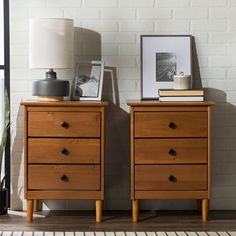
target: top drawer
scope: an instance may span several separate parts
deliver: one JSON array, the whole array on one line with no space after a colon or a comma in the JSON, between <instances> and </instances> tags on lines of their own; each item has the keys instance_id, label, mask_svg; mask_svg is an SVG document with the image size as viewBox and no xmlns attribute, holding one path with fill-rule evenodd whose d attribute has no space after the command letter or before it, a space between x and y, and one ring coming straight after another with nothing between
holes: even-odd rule
<instances>
[{"instance_id":1,"label":"top drawer","mask_svg":"<svg viewBox=\"0 0 236 236\"><path fill-rule=\"evenodd\" d=\"M28 112L28 136L35 137L100 137L100 112Z\"/></svg>"},{"instance_id":2,"label":"top drawer","mask_svg":"<svg viewBox=\"0 0 236 236\"><path fill-rule=\"evenodd\" d=\"M207 112L183 112L177 111L179 112L135 112L135 137L207 137Z\"/></svg>"}]
</instances>

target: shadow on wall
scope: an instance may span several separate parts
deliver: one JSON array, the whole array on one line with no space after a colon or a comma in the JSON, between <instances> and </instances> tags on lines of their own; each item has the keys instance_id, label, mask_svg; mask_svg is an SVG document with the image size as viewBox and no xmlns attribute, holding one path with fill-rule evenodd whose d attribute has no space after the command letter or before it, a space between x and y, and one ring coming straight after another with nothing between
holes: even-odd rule
<instances>
[{"instance_id":1,"label":"shadow on wall","mask_svg":"<svg viewBox=\"0 0 236 236\"><path fill-rule=\"evenodd\" d=\"M230 210L235 209L235 201L236 191L235 176L236 158L235 154L236 148L236 107L228 102L227 101L226 93L220 90L212 88L206 88L205 91L206 96L206 100L210 100L215 102L215 106L213 108L212 138L212 199L210 203L210 209L228 209Z\"/></svg>"},{"instance_id":2,"label":"shadow on wall","mask_svg":"<svg viewBox=\"0 0 236 236\"><path fill-rule=\"evenodd\" d=\"M23 107L20 106L17 114L16 125L16 129L15 127L16 133L12 146L11 153L11 208L15 210L22 210L23 206L23 190L24 192L23 185L23 179L20 178L23 174L23 168L20 167L22 167L24 162L23 159L23 144L22 119L24 111L23 113ZM18 184L20 183L23 186L19 188Z\"/></svg>"},{"instance_id":3,"label":"shadow on wall","mask_svg":"<svg viewBox=\"0 0 236 236\"><path fill-rule=\"evenodd\" d=\"M103 90L103 94L102 99L110 102L107 110L106 131L106 147L105 170L105 195L104 210L125 210L130 209L129 166L129 114L120 108L117 78L116 67L105 67ZM102 54L101 45L101 35L97 32L88 29L76 27L74 32L75 38L75 43L74 47L76 57L75 62L83 61L101 60ZM94 201L73 200L75 201L44 201L48 209L63 210L74 210L78 209L83 210L95 210L95 205Z\"/></svg>"}]
</instances>

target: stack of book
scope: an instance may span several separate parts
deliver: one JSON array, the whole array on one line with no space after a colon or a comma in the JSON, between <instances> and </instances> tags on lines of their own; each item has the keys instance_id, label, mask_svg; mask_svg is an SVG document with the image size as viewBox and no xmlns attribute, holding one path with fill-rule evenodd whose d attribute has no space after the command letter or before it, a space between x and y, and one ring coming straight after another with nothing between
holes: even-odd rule
<instances>
[{"instance_id":1,"label":"stack of book","mask_svg":"<svg viewBox=\"0 0 236 236\"><path fill-rule=\"evenodd\" d=\"M165 102L181 102L179 101L187 102L200 101L204 101L204 92L202 89L196 90L183 90L165 89L160 89L159 92L159 100Z\"/></svg>"}]
</instances>

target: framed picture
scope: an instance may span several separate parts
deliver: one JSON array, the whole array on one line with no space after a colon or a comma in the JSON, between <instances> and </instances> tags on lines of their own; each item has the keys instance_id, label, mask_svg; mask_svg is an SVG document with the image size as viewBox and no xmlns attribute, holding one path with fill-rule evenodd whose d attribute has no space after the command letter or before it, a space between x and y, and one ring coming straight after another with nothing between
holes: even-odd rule
<instances>
[{"instance_id":1,"label":"framed picture","mask_svg":"<svg viewBox=\"0 0 236 236\"><path fill-rule=\"evenodd\" d=\"M141 35L141 99L158 99L158 89L173 89L173 75L183 73L186 75L192 75L192 35Z\"/></svg>"},{"instance_id":2,"label":"framed picture","mask_svg":"<svg viewBox=\"0 0 236 236\"><path fill-rule=\"evenodd\" d=\"M100 61L94 61L90 62L80 62L76 64L76 69L75 78L72 83L71 96L71 100L101 100L102 92L103 81L104 71L104 62Z\"/></svg>"}]
</instances>

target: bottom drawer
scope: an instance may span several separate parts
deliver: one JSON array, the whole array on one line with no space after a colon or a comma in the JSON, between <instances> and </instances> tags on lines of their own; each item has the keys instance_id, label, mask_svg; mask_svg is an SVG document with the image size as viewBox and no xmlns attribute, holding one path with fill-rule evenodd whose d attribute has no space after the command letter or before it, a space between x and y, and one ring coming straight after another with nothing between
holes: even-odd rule
<instances>
[{"instance_id":1,"label":"bottom drawer","mask_svg":"<svg viewBox=\"0 0 236 236\"><path fill-rule=\"evenodd\" d=\"M28 165L28 190L36 190L38 189L43 190L100 190L100 165Z\"/></svg>"},{"instance_id":2,"label":"bottom drawer","mask_svg":"<svg viewBox=\"0 0 236 236\"><path fill-rule=\"evenodd\" d=\"M135 165L135 190L207 190L207 165Z\"/></svg>"}]
</instances>

